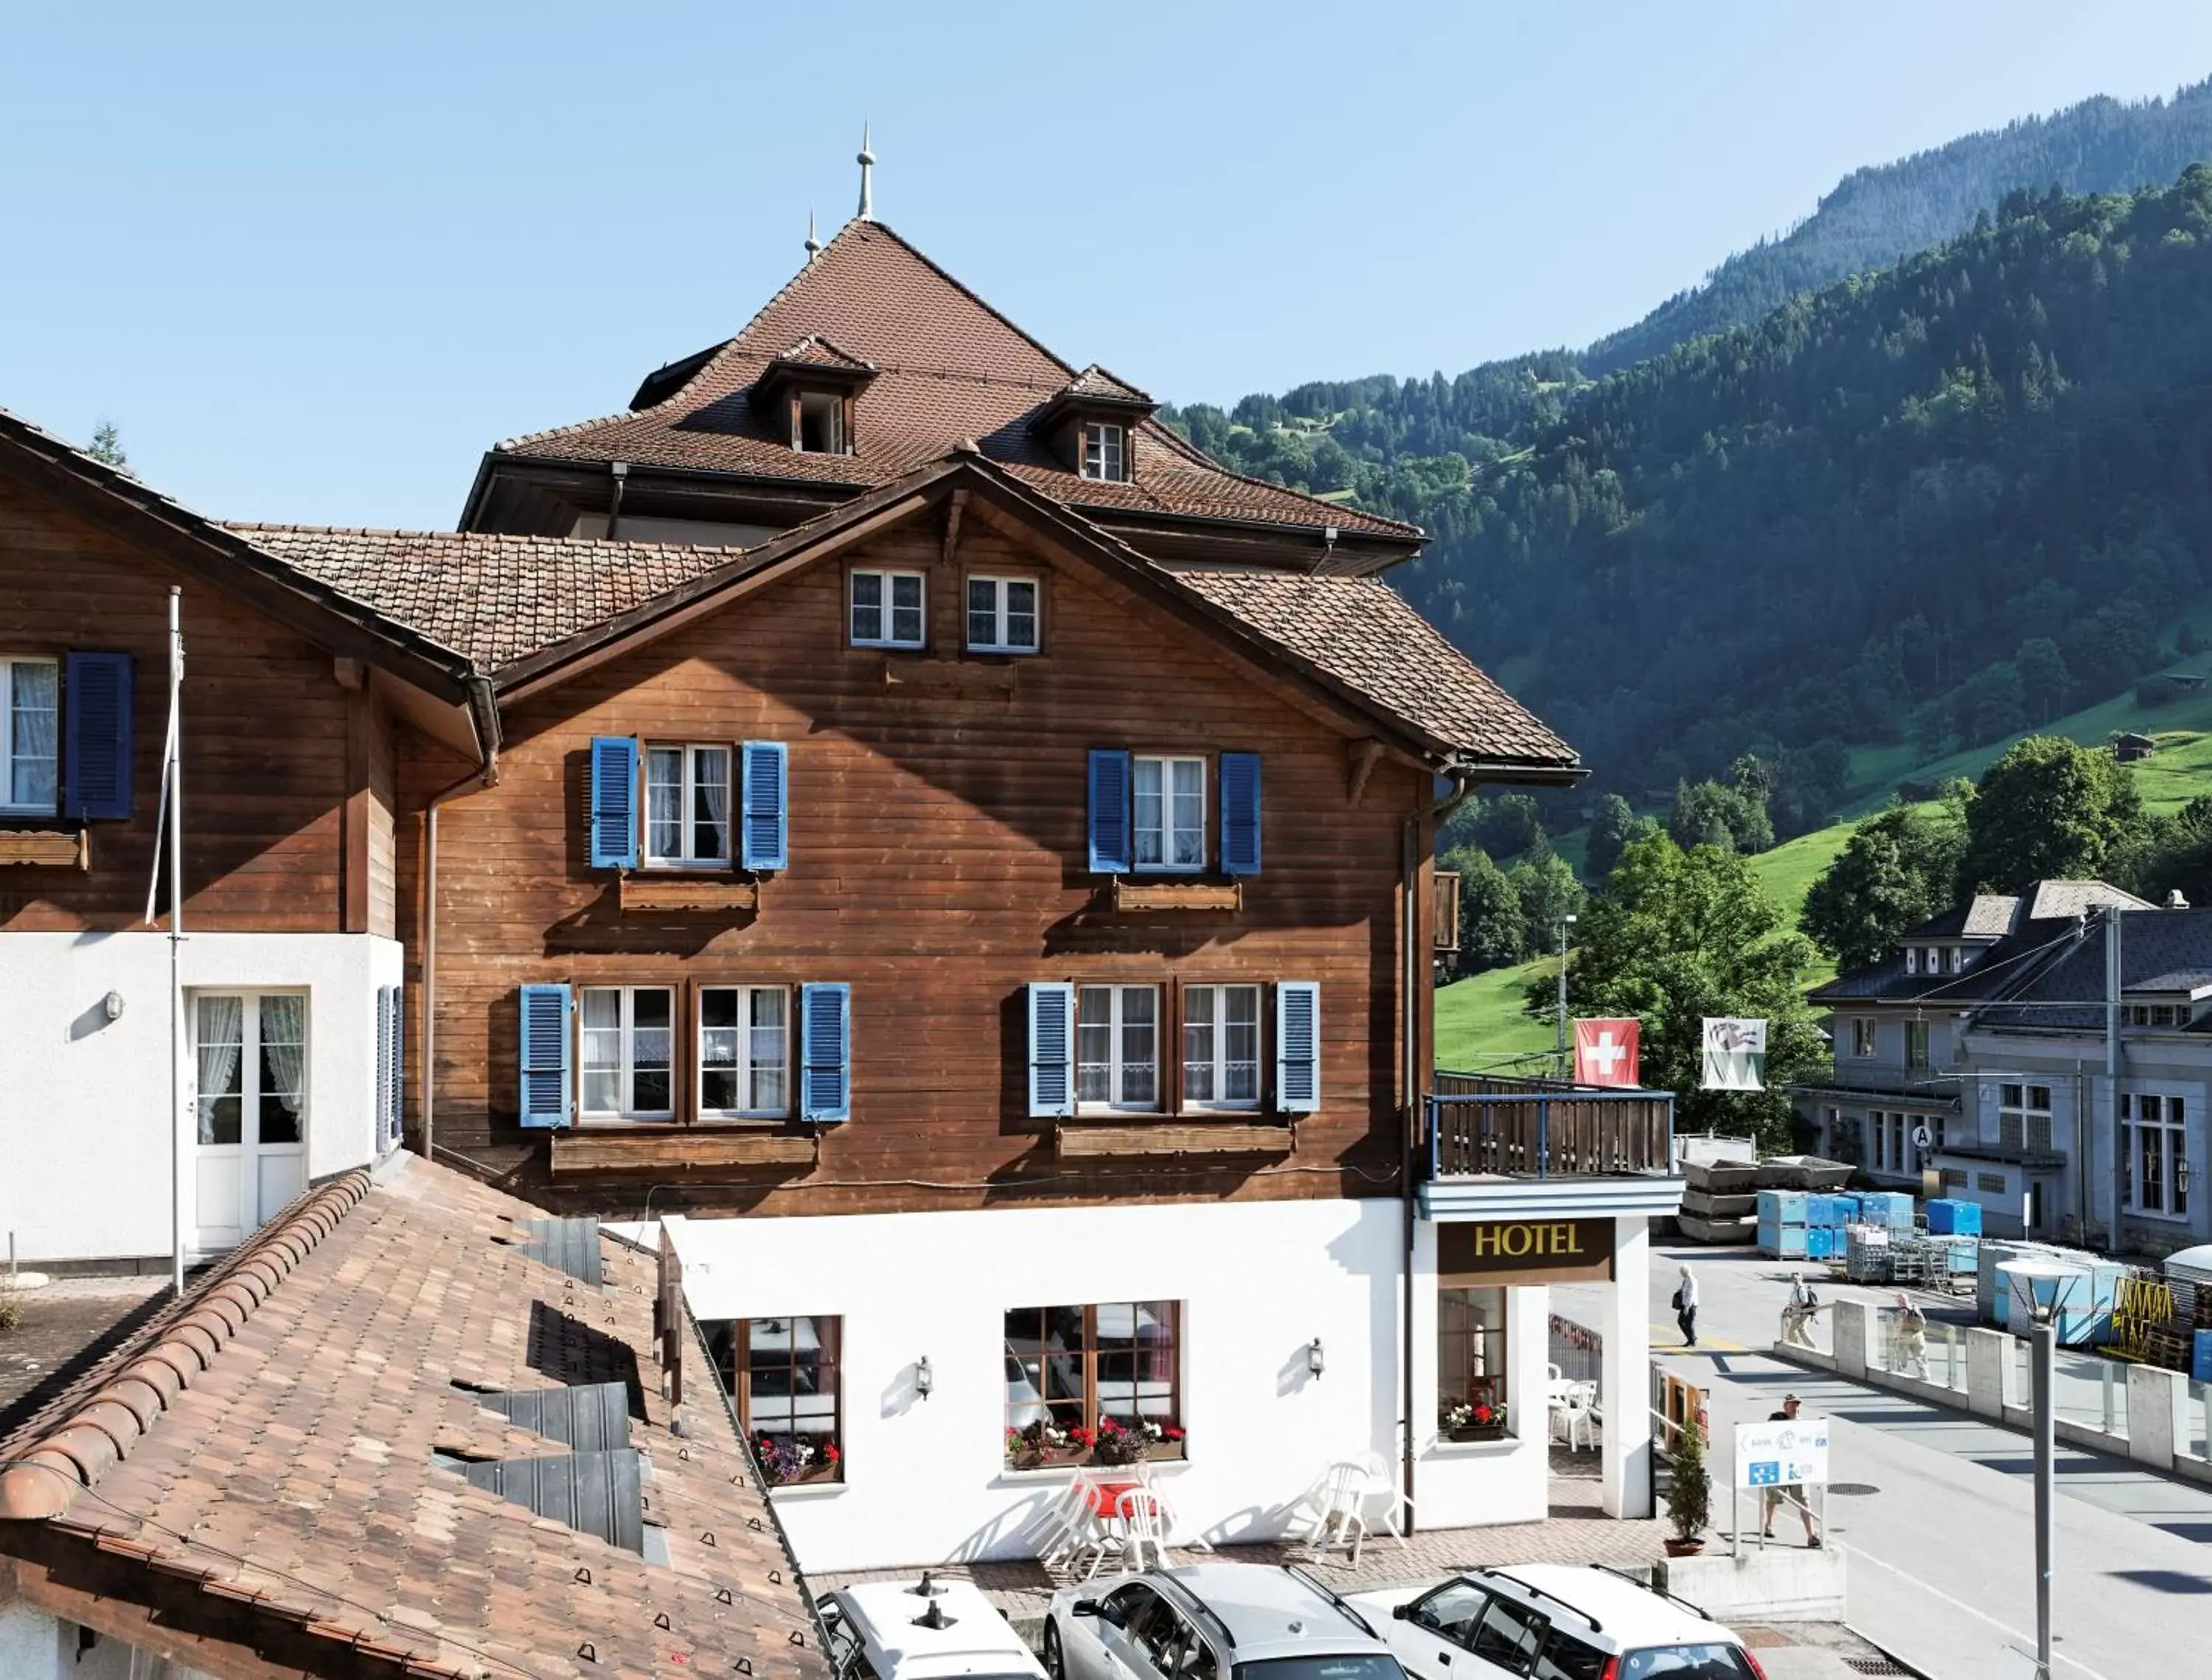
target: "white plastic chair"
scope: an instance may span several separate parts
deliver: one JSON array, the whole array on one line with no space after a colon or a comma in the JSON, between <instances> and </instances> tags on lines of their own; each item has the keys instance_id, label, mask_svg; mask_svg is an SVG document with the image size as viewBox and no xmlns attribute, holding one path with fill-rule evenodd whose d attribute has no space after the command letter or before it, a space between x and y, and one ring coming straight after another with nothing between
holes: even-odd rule
<instances>
[{"instance_id":1,"label":"white plastic chair","mask_svg":"<svg viewBox=\"0 0 2212 1680\"><path fill-rule=\"evenodd\" d=\"M1090 1545L1097 1533L1095 1513L1082 1472L1079 1472L1046 1507L1039 1519L1047 1540L1041 1559L1048 1567L1072 1561Z\"/></svg>"},{"instance_id":2,"label":"white plastic chair","mask_svg":"<svg viewBox=\"0 0 2212 1680\"><path fill-rule=\"evenodd\" d=\"M1135 1571L1145 1567L1145 1550L1149 1546L1154 1567L1166 1567L1165 1539L1170 1517L1163 1502L1148 1487L1126 1490L1116 1501L1115 1518L1121 1524L1121 1556L1123 1567Z\"/></svg>"},{"instance_id":3,"label":"white plastic chair","mask_svg":"<svg viewBox=\"0 0 2212 1680\"><path fill-rule=\"evenodd\" d=\"M1349 1544L1353 1567L1358 1566L1361 1547L1367 1533L1364 1507L1373 1481L1366 1465L1356 1461L1341 1461L1331 1465L1324 1476L1320 1493L1320 1517L1313 1533L1312 1546L1316 1557L1323 1555L1332 1545Z\"/></svg>"},{"instance_id":4,"label":"white plastic chair","mask_svg":"<svg viewBox=\"0 0 2212 1680\"><path fill-rule=\"evenodd\" d=\"M1550 1421L1555 1433L1562 1433L1571 1452L1595 1446L1595 1427L1591 1412L1592 1395L1590 1384L1569 1384L1550 1403Z\"/></svg>"},{"instance_id":5,"label":"white plastic chair","mask_svg":"<svg viewBox=\"0 0 2212 1680\"><path fill-rule=\"evenodd\" d=\"M1408 1541L1400 1517L1401 1508L1407 1520L1418 1520L1413 1500L1404 1492L1383 1453L1370 1449L1354 1460L1365 1470L1370 1481L1367 1496L1382 1498L1387 1501L1382 1519L1387 1531L1403 1549L1409 1549Z\"/></svg>"}]
</instances>

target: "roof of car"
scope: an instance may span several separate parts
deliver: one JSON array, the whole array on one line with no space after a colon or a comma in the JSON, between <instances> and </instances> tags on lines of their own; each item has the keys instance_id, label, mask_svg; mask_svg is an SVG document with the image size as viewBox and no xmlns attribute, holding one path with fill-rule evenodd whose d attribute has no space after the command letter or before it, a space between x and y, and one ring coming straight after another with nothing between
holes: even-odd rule
<instances>
[{"instance_id":1,"label":"roof of car","mask_svg":"<svg viewBox=\"0 0 2212 1680\"><path fill-rule=\"evenodd\" d=\"M1517 1585L1530 1593L1530 1601L1558 1624L1559 1606L1578 1613L1599 1635L1599 1642L1617 1652L1649 1646L1711 1640L1717 1633L1734 1643L1734 1634L1681 1604L1624 1576L1588 1565L1532 1564L1474 1571L1471 1578L1485 1585Z\"/></svg>"},{"instance_id":2,"label":"roof of car","mask_svg":"<svg viewBox=\"0 0 2212 1680\"><path fill-rule=\"evenodd\" d=\"M1040 1665L1010 1624L974 1584L960 1580L929 1580L929 1596L923 1596L919 1581L867 1583L845 1587L832 1596L868 1649L872 1665L887 1680L938 1680L966 1675L1042 1675ZM933 1628L921 1621L934 1604L946 1625Z\"/></svg>"},{"instance_id":3,"label":"roof of car","mask_svg":"<svg viewBox=\"0 0 2212 1680\"><path fill-rule=\"evenodd\" d=\"M1363 1651L1388 1649L1378 1635L1364 1631L1352 1612L1340 1608L1323 1588L1288 1567L1218 1562L1187 1565L1149 1573L1166 1578L1206 1607L1230 1633L1238 1663L1291 1654L1313 1654L1318 1644Z\"/></svg>"}]
</instances>

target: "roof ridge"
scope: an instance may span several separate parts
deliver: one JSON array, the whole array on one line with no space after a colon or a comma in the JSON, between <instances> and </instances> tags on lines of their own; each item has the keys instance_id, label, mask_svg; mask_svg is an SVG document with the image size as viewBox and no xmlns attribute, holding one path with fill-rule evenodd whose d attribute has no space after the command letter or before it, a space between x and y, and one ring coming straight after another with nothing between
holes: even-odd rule
<instances>
[{"instance_id":1,"label":"roof ridge","mask_svg":"<svg viewBox=\"0 0 2212 1680\"><path fill-rule=\"evenodd\" d=\"M47 1520L65 1513L80 1488L89 1488L132 1451L161 1412L196 1381L258 1308L368 1193L372 1175L361 1167L304 1196L229 1256L210 1279L59 1396L49 1411L75 1401L61 1421L10 1456L16 1461L0 1474L0 1520ZM127 1358L111 1378L108 1367Z\"/></svg>"},{"instance_id":2,"label":"roof ridge","mask_svg":"<svg viewBox=\"0 0 2212 1680\"><path fill-rule=\"evenodd\" d=\"M581 550L647 550L661 552L732 555L749 551L733 545L684 543L642 539L584 537L502 532L449 531L415 528L324 526L300 523L225 522L225 529L245 534L315 536L395 540L480 543L484 545L532 546L555 545Z\"/></svg>"}]
</instances>

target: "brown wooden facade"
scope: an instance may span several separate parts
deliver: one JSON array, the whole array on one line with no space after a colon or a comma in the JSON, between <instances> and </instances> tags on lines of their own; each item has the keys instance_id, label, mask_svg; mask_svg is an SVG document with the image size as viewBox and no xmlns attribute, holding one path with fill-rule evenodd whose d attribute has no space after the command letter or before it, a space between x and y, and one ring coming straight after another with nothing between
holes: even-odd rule
<instances>
[{"instance_id":1,"label":"brown wooden facade","mask_svg":"<svg viewBox=\"0 0 2212 1680\"><path fill-rule=\"evenodd\" d=\"M1158 1196L1383 1196L1396 1192L1402 1143L1401 973L1418 974L1417 1020L1426 1022L1428 892L1416 888L1418 965L1405 963L1403 869L1426 872L1431 773L1408 758L1355 750L1371 727L1287 683L999 510L975 504L962 525L941 500L860 542L555 685L504 703L498 779L440 808L434 1130L437 1146L562 1203L617 1213L681 1206L819 1214ZM657 878L591 867L585 832L590 741L611 734L665 744L787 744L790 864L753 880L744 870ZM1255 876L1160 883L1193 892L1194 908L1116 908L1115 882L1086 867L1085 754L1096 747L1264 755L1264 869ZM676 1123L582 1123L550 1134L519 1127L519 989L547 982L675 987L678 1002ZM832 1124L696 1119L696 988L828 983L851 986L851 1117ZM1176 1115L1175 988L1182 983L1319 982L1322 1097L1313 1114ZM1065 979L1160 986L1163 1114L1055 1121L1030 1115L1025 986ZM848 646L847 577L860 565L924 570L931 645L918 654ZM425 802L468 773L467 759L401 739L398 885L417 1001ZM1042 582L1040 653L975 656L963 652L963 581L971 573L1025 575ZM1219 840L1209 791L1209 861Z\"/></svg>"}]
</instances>

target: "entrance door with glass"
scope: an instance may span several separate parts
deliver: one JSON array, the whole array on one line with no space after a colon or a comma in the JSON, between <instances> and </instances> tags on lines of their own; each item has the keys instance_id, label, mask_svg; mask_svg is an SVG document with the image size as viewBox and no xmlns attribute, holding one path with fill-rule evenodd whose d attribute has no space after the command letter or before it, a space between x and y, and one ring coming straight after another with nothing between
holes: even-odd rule
<instances>
[{"instance_id":1,"label":"entrance door with glass","mask_svg":"<svg viewBox=\"0 0 2212 1680\"><path fill-rule=\"evenodd\" d=\"M234 1247L305 1189L304 1118L307 995L301 992L197 993L191 1000L196 1125L195 1168L197 1247L204 1252Z\"/></svg>"}]
</instances>

